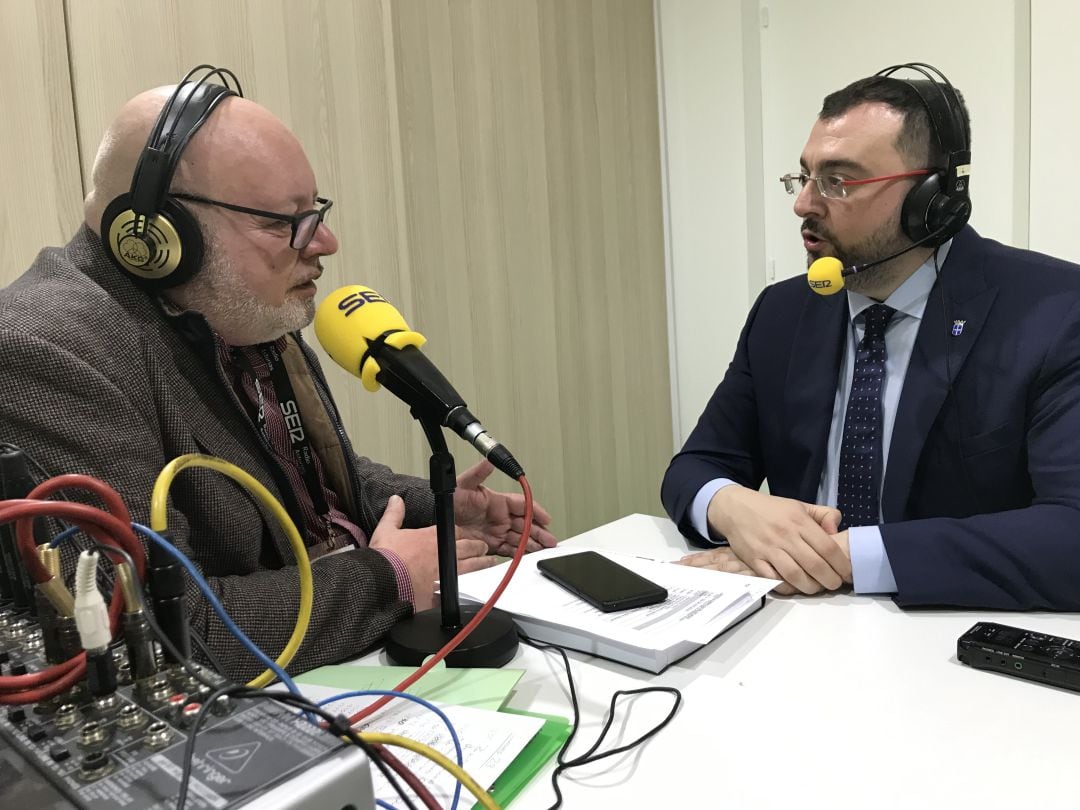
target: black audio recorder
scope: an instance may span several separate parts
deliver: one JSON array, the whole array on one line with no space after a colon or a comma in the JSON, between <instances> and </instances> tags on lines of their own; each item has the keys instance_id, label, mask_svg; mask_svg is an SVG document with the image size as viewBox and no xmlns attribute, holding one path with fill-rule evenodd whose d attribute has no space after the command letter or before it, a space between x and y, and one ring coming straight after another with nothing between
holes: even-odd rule
<instances>
[{"instance_id":1,"label":"black audio recorder","mask_svg":"<svg viewBox=\"0 0 1080 810\"><path fill-rule=\"evenodd\" d=\"M1080 641L989 622L979 622L961 636L957 644L957 657L963 664L1080 692Z\"/></svg>"}]
</instances>

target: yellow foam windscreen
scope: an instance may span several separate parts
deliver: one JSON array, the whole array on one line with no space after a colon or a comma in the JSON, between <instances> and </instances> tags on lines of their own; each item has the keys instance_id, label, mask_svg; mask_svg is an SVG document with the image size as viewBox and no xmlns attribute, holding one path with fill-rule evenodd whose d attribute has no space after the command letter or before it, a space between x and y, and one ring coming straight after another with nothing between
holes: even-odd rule
<instances>
[{"instance_id":1,"label":"yellow foam windscreen","mask_svg":"<svg viewBox=\"0 0 1080 810\"><path fill-rule=\"evenodd\" d=\"M815 293L826 296L834 294L843 289L845 282L842 274L843 264L835 257L827 256L815 260L808 269L807 278L809 286Z\"/></svg>"},{"instance_id":2,"label":"yellow foam windscreen","mask_svg":"<svg viewBox=\"0 0 1080 810\"><path fill-rule=\"evenodd\" d=\"M410 330L401 313L375 290L362 285L350 285L335 290L318 306L314 321L316 337L333 360L361 380L367 390L374 392L381 386L375 378L380 369L376 359L366 353L371 343L386 334L385 344L400 350L408 346L422 347L427 340L420 334Z\"/></svg>"}]
</instances>

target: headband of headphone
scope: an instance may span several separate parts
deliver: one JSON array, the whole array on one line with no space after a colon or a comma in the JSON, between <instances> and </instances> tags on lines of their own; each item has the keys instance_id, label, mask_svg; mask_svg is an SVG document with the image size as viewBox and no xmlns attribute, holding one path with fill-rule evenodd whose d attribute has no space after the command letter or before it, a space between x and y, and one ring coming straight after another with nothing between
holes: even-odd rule
<instances>
[{"instance_id":1,"label":"headband of headphone","mask_svg":"<svg viewBox=\"0 0 1080 810\"><path fill-rule=\"evenodd\" d=\"M905 198L901 214L902 229L910 239L934 246L940 245L957 234L967 222L972 211L969 193L970 171L970 131L964 116L958 93L941 71L925 63L914 62L891 66L878 72L875 76L890 77L899 70L907 69L922 75L923 79L899 79L914 91L926 109L933 134L946 157L945 166L930 166L935 172L920 179Z\"/></svg>"},{"instance_id":2,"label":"headband of headphone","mask_svg":"<svg viewBox=\"0 0 1080 810\"><path fill-rule=\"evenodd\" d=\"M191 138L223 100L230 96L243 96L239 82L230 70L202 64L188 72L178 84L159 114L134 171L130 191L112 200L103 213L100 233L106 252L119 269L151 289L167 288L189 281L201 267L204 248L197 220L179 203L167 194L182 154ZM224 83L210 82L211 77L217 77ZM198 79L192 77L204 71Z\"/></svg>"}]
</instances>

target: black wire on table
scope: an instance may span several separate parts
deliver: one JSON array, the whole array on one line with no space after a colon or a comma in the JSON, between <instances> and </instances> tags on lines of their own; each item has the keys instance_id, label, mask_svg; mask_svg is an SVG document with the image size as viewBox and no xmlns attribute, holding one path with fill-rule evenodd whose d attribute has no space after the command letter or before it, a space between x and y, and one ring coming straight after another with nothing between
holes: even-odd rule
<instances>
[{"instance_id":1,"label":"black wire on table","mask_svg":"<svg viewBox=\"0 0 1080 810\"><path fill-rule=\"evenodd\" d=\"M552 787L556 795L556 801L546 810L556 810L562 805L563 797L558 782L559 776L567 770L599 761L608 757L628 751L642 744L655 735L670 723L681 706L682 698L680 690L670 687L658 686L616 691L612 696L603 727L595 741L586 752L572 759L566 760L566 753L576 734L580 721L580 710L569 659L564 648L557 645L534 640L519 629L519 636L523 642L539 650L555 650L562 658L567 677L573 715L573 723L571 731L558 753L556 760L558 764L552 774ZM614 721L616 703L620 697L663 692L674 696L673 708L664 719L632 742L598 754L596 752L605 739Z\"/></svg>"}]
</instances>

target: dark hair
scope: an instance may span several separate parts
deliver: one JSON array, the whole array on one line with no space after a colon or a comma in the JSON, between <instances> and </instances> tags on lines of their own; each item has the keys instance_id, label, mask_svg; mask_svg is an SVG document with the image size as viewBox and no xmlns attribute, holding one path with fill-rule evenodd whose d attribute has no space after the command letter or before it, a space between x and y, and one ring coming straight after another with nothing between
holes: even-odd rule
<instances>
[{"instance_id":1,"label":"dark hair","mask_svg":"<svg viewBox=\"0 0 1080 810\"><path fill-rule=\"evenodd\" d=\"M835 119L857 106L868 103L883 103L902 113L905 120L895 142L896 149L918 167L945 169L948 163L948 149L941 143L940 136L932 125L926 105L913 85L926 86L925 94L930 103L943 106L938 96L943 88L948 96L948 88L931 87L927 80L907 81L890 77L873 76L858 80L826 96L818 118L824 120ZM970 119L962 94L954 88L959 110L963 133L970 133Z\"/></svg>"}]
</instances>

